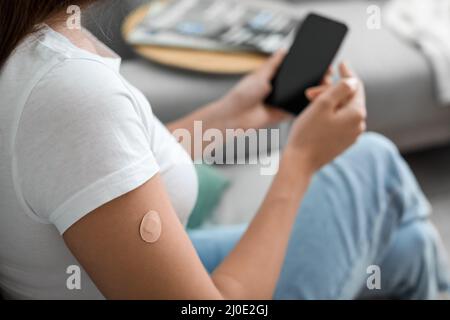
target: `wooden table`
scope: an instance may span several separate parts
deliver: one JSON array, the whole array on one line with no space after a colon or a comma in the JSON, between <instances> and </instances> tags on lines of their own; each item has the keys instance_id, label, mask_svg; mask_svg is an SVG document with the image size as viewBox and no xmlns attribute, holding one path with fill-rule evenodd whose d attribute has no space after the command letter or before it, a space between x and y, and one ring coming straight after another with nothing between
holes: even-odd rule
<instances>
[{"instance_id":1,"label":"wooden table","mask_svg":"<svg viewBox=\"0 0 450 320\"><path fill-rule=\"evenodd\" d=\"M250 72L254 70L267 60L267 55L251 53L223 52L217 52L198 50L173 48L149 45L137 45L133 48L138 54L145 58L161 64L173 67L207 73L222 74L242 74ZM130 32L142 21L150 9L153 2L162 0L154 0L152 3L141 6L131 13L126 18L122 28L122 32L125 39Z\"/></svg>"}]
</instances>

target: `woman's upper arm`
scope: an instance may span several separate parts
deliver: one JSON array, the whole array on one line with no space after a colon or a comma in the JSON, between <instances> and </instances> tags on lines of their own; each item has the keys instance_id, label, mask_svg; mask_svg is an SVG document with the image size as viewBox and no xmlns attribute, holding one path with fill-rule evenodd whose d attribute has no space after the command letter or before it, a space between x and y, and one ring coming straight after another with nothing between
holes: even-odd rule
<instances>
[{"instance_id":1,"label":"woman's upper arm","mask_svg":"<svg viewBox=\"0 0 450 320\"><path fill-rule=\"evenodd\" d=\"M203 266L184 229L177 217L158 174L143 186L108 203L92 212L76 223L64 233L63 237L68 247L106 298L111 299L222 299L221 295ZM143 240L140 234L140 227L143 217L150 211L156 211L160 216L162 224L162 232L159 240L154 243L148 243Z\"/></svg>"},{"instance_id":2,"label":"woman's upper arm","mask_svg":"<svg viewBox=\"0 0 450 320\"><path fill-rule=\"evenodd\" d=\"M152 119L151 110L139 105L120 77L106 66L97 62L75 59L70 59L54 67L35 87L23 111L16 139L17 182L29 214L43 222L53 224L63 236L68 246L103 294L108 298L221 298L201 263L173 209L158 174L159 166L151 147L154 131L144 120ZM143 216L151 210L158 212L161 216L163 227L161 239L150 245L141 239L139 229Z\"/></svg>"}]
</instances>

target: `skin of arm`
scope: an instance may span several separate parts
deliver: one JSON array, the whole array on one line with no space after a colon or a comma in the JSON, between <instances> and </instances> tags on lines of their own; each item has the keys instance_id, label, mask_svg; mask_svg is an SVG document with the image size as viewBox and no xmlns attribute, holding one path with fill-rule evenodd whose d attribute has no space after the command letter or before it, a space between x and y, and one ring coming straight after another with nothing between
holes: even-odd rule
<instances>
[{"instance_id":1,"label":"skin of arm","mask_svg":"<svg viewBox=\"0 0 450 320\"><path fill-rule=\"evenodd\" d=\"M167 195L160 177L156 176L141 187L107 204L91 213L77 223L63 235L67 245L107 299L199 299L271 299L279 275L293 222L300 200L306 189L312 174L310 169L298 165L298 158L296 154L286 153L283 159L283 166L257 217L241 241L233 252L211 276L207 273L174 210ZM149 208L159 213L162 221L163 228L161 238L154 244L146 244L139 235L139 225Z\"/></svg>"},{"instance_id":2,"label":"skin of arm","mask_svg":"<svg viewBox=\"0 0 450 320\"><path fill-rule=\"evenodd\" d=\"M115 299L271 299L279 276L293 224L299 206L314 173L353 144L365 128L364 89L345 66L341 66L341 75L347 79L336 85L326 85L308 109L295 121L287 147L283 154L279 171L258 213L237 246L213 274L209 275L203 266L187 234L177 217L160 177L156 176L139 188L95 210L73 225L63 236L68 247L106 298ZM154 244L145 243L140 237L139 226L144 216L150 210L158 212L163 225L161 238Z\"/></svg>"}]
</instances>

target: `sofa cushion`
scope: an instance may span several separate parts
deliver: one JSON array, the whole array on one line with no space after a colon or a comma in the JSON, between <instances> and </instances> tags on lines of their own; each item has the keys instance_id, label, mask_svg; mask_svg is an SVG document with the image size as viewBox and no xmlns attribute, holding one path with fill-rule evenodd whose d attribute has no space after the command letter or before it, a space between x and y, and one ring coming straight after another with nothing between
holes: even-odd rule
<instances>
[{"instance_id":1,"label":"sofa cushion","mask_svg":"<svg viewBox=\"0 0 450 320\"><path fill-rule=\"evenodd\" d=\"M280 155L278 152L273 152L271 156L261 158L260 164L254 165L240 165L218 166L217 169L232 182L230 186L225 192L220 202L213 215L208 222L211 225L230 225L248 223L254 217L262 203L273 181L274 175L261 175L262 163L269 163L278 164Z\"/></svg>"},{"instance_id":2,"label":"sofa cushion","mask_svg":"<svg viewBox=\"0 0 450 320\"><path fill-rule=\"evenodd\" d=\"M198 195L195 207L189 219L188 229L195 229L199 228L209 219L219 203L225 190L229 187L230 181L218 172L214 167L206 165L196 165L196 169L199 185Z\"/></svg>"}]
</instances>

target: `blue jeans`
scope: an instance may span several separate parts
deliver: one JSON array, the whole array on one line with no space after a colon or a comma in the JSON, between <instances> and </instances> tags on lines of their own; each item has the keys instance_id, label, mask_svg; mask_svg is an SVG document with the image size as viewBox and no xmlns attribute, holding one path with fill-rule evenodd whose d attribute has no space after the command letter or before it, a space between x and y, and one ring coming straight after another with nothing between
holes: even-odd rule
<instances>
[{"instance_id":1,"label":"blue jeans","mask_svg":"<svg viewBox=\"0 0 450 320\"><path fill-rule=\"evenodd\" d=\"M446 255L437 232L429 220L431 209L414 176L394 145L382 136L370 133L361 137L357 144L315 176L300 207L274 298L279 299L354 299L359 298L434 299L441 291L449 291L450 281ZM191 231L190 235L200 257L208 271L212 272L236 245L247 226L231 226L208 230ZM376 287L367 286L368 282Z\"/></svg>"}]
</instances>

